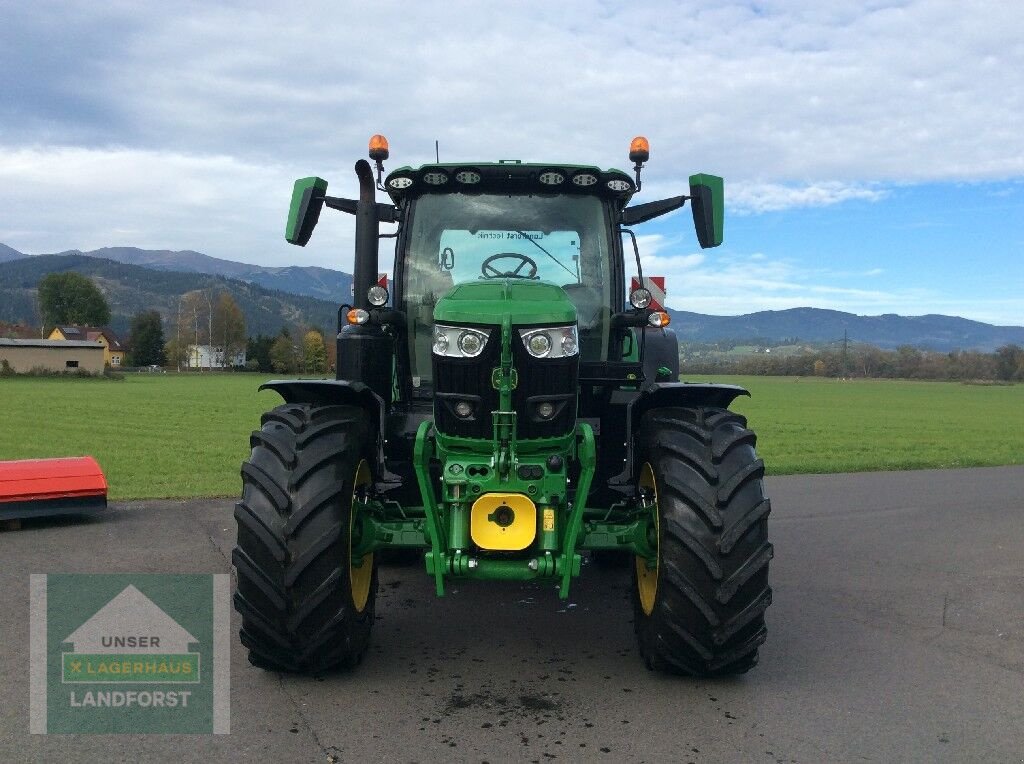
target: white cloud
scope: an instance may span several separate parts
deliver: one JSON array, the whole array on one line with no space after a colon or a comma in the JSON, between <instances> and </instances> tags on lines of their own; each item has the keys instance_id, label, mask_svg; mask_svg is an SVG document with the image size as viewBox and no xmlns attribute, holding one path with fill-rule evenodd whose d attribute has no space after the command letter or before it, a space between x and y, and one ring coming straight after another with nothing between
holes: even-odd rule
<instances>
[{"instance_id":1,"label":"white cloud","mask_svg":"<svg viewBox=\"0 0 1024 764\"><path fill-rule=\"evenodd\" d=\"M658 0L621 4L527 0L517 3L298 2L287 5L101 3L64 1L5 5L0 41L0 241L29 252L119 244L203 251L216 256L268 264L300 263L346 268L351 261L351 218L326 214L305 251L284 244L282 231L292 179L313 174L329 178L334 194L354 195L353 161L365 154L367 137L381 131L392 141L391 168L430 161L438 138L442 160L515 158L626 167L629 138L642 132L652 140L643 200L684 193L688 174L706 170L726 177L729 212L753 217L774 211L880 201L895 186L936 181L1019 180L1024 174L1024 54L1021 5L1010 1L774 0L753 4ZM905 312L922 296L902 291L827 292L831 276L807 272L770 254L749 256L724 274L671 238L644 236L649 263L691 280L669 288L692 308L734 313L754 305L823 304Z\"/></svg>"},{"instance_id":2,"label":"white cloud","mask_svg":"<svg viewBox=\"0 0 1024 764\"><path fill-rule=\"evenodd\" d=\"M917 288L883 289L857 285L854 276L867 277L870 273L857 274L809 270L785 259L771 258L761 253L747 255L716 252L710 255L694 253L643 258L645 275L666 275L667 303L673 309L722 315L732 315L765 310L779 310L798 307L818 307L870 315L885 313L909 314L934 312L933 305L942 298L931 291Z\"/></svg>"},{"instance_id":3,"label":"white cloud","mask_svg":"<svg viewBox=\"0 0 1024 764\"><path fill-rule=\"evenodd\" d=\"M730 185L728 196L730 209L741 214L770 212L794 208L829 206L852 200L858 200L874 202L884 198L886 192L881 189L834 181L796 186L758 182Z\"/></svg>"},{"instance_id":4,"label":"white cloud","mask_svg":"<svg viewBox=\"0 0 1024 764\"><path fill-rule=\"evenodd\" d=\"M134 246L157 249L194 249L211 254L230 255L241 261L270 265L290 264L297 261L351 267L351 246L343 246L351 237L353 226L349 216L325 212L315 240L304 252L284 243L284 222L291 190L291 172L280 165L257 165L226 155L194 155L124 148L100 149L49 146L0 150L0 188L17 189L6 202L0 224L0 241L31 254L54 252L69 248L88 250L105 246ZM207 244L223 237L228 243L216 249Z\"/></svg>"}]
</instances>

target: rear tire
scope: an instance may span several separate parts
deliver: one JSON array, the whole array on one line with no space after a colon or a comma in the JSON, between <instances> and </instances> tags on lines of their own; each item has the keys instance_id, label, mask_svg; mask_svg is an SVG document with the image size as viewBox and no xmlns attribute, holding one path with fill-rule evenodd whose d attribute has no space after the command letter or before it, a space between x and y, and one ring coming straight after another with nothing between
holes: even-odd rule
<instances>
[{"instance_id":1,"label":"rear tire","mask_svg":"<svg viewBox=\"0 0 1024 764\"><path fill-rule=\"evenodd\" d=\"M743 417L719 408L662 408L645 414L638 437L643 468L640 482L658 510L658 565L651 571L643 558L635 558L633 595L635 624L641 654L649 669L702 677L743 673L757 664L758 648L765 640L764 614L773 597L768 582L768 566L774 550L767 539L767 518L771 506L763 491L764 464L753 452L756 438Z\"/></svg>"},{"instance_id":2,"label":"rear tire","mask_svg":"<svg viewBox=\"0 0 1024 764\"><path fill-rule=\"evenodd\" d=\"M233 601L242 618L241 642L249 651L250 662L264 669L309 673L357 665L366 649L374 616L377 573L372 553L360 562L351 560L352 502L358 491L369 490L371 475L366 458L371 432L366 414L357 407L286 404L263 415L261 429L252 433L250 458L242 464L243 497L234 510L239 532L232 558L237 570L238 587Z\"/></svg>"}]
</instances>

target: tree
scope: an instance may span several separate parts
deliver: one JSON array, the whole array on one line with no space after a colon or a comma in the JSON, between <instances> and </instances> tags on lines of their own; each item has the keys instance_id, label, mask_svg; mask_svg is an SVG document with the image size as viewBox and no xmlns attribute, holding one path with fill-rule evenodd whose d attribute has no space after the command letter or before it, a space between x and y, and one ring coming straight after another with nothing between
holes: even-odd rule
<instances>
[{"instance_id":1,"label":"tree","mask_svg":"<svg viewBox=\"0 0 1024 764\"><path fill-rule=\"evenodd\" d=\"M208 301L205 294L199 290L183 294L179 299L177 319L176 323L175 346L179 368L182 363L194 366L198 366L198 354L194 352L193 357L189 357L188 347L210 344L208 329Z\"/></svg>"},{"instance_id":2,"label":"tree","mask_svg":"<svg viewBox=\"0 0 1024 764\"><path fill-rule=\"evenodd\" d=\"M997 377L1001 380L1024 380L1024 348L1014 344L1008 344L997 349L995 353L995 369Z\"/></svg>"},{"instance_id":3,"label":"tree","mask_svg":"<svg viewBox=\"0 0 1024 764\"><path fill-rule=\"evenodd\" d=\"M326 369L327 355L322 334L318 331L314 329L307 332L304 337L303 344L303 365L305 373L323 373Z\"/></svg>"},{"instance_id":4,"label":"tree","mask_svg":"<svg viewBox=\"0 0 1024 764\"><path fill-rule=\"evenodd\" d=\"M270 357L273 370L278 373L294 373L298 370L300 360L299 349L294 343L286 328L281 333L274 342L270 350Z\"/></svg>"},{"instance_id":5,"label":"tree","mask_svg":"<svg viewBox=\"0 0 1024 764\"><path fill-rule=\"evenodd\" d=\"M133 364L137 366L157 365L162 366L166 363L165 344L161 315L156 309L136 314L132 322L128 340Z\"/></svg>"},{"instance_id":6,"label":"tree","mask_svg":"<svg viewBox=\"0 0 1024 764\"><path fill-rule=\"evenodd\" d=\"M229 292L222 291L213 306L212 325L212 343L222 348L225 365L230 364L233 358L246 347L246 323L244 314Z\"/></svg>"},{"instance_id":7,"label":"tree","mask_svg":"<svg viewBox=\"0 0 1024 764\"><path fill-rule=\"evenodd\" d=\"M188 342L184 341L179 338L172 338L165 343L165 355L168 365L173 366L179 370L186 364L188 356Z\"/></svg>"},{"instance_id":8,"label":"tree","mask_svg":"<svg viewBox=\"0 0 1024 764\"><path fill-rule=\"evenodd\" d=\"M327 357L327 370L331 372L336 371L337 365L337 348L336 339L333 335L329 341L325 341L325 346Z\"/></svg>"},{"instance_id":9,"label":"tree","mask_svg":"<svg viewBox=\"0 0 1024 764\"><path fill-rule=\"evenodd\" d=\"M261 334L255 337L250 337L247 342L246 349L246 356L248 362L256 361L256 370L263 372L272 372L273 368L270 353L274 341L273 337L265 336Z\"/></svg>"},{"instance_id":10,"label":"tree","mask_svg":"<svg viewBox=\"0 0 1024 764\"><path fill-rule=\"evenodd\" d=\"M111 317L110 308L101 291L89 278L75 272L50 273L39 282L38 291L41 311L44 325L48 326L65 325L80 325L103 326L109 324Z\"/></svg>"}]
</instances>

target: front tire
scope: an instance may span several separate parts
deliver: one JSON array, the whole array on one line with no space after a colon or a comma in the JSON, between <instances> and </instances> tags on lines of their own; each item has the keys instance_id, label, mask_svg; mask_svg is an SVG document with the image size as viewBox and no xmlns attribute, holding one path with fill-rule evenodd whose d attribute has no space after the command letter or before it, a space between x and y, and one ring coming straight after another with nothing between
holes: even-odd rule
<instances>
[{"instance_id":1,"label":"front tire","mask_svg":"<svg viewBox=\"0 0 1024 764\"><path fill-rule=\"evenodd\" d=\"M269 669L308 673L357 665L366 649L374 616L377 575L372 553L357 561L351 558L355 500L371 487L371 474L366 458L371 432L366 414L357 407L286 404L263 415L261 429L252 433L250 458L242 464L243 495L235 510L239 536L232 556L239 584L233 601L242 618L241 639L253 664Z\"/></svg>"},{"instance_id":2,"label":"front tire","mask_svg":"<svg viewBox=\"0 0 1024 764\"><path fill-rule=\"evenodd\" d=\"M768 582L768 566L774 550L767 539L767 518L771 506L763 491L764 464L753 452L756 438L743 417L721 408L661 408L645 414L638 437L642 461L638 490L656 513L657 564L651 567L644 558L636 557L633 578L635 625L640 651L648 668L671 673L705 677L743 673L757 664L758 648L765 640L764 614L773 597Z\"/></svg>"}]
</instances>

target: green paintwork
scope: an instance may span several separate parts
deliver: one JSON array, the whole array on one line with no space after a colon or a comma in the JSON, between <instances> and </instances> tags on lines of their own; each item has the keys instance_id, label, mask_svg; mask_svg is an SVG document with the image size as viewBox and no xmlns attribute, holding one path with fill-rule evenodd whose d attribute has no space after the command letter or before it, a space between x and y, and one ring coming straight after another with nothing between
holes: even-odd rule
<instances>
[{"instance_id":1,"label":"green paintwork","mask_svg":"<svg viewBox=\"0 0 1024 764\"><path fill-rule=\"evenodd\" d=\"M569 518L561 557L567 560L571 560L572 564L565 567L562 572L562 580L559 592L560 598L564 599L568 597L570 582L575 570L577 576L580 563L579 556L576 552L576 543L581 530L585 507L591 485L596 469L596 445L593 431L589 424L581 423L576 427L579 438L578 457L580 468L580 475L571 514Z\"/></svg>"},{"instance_id":2,"label":"green paintwork","mask_svg":"<svg viewBox=\"0 0 1024 764\"><path fill-rule=\"evenodd\" d=\"M328 185L327 181L321 178L313 176L296 180L293 188L286 228L285 237L288 242L293 244L306 243L302 239L302 230L311 222L307 219L312 215L319 215L319 207L310 206L308 191L312 189L314 195L325 196ZM308 235L304 238L308 239Z\"/></svg>"},{"instance_id":3,"label":"green paintwork","mask_svg":"<svg viewBox=\"0 0 1024 764\"><path fill-rule=\"evenodd\" d=\"M712 217L709 241L705 246L715 247L721 245L724 235L724 179L718 176L703 173L691 175L689 181L692 196L698 187L705 187L711 192L712 204L710 212Z\"/></svg>"},{"instance_id":4,"label":"green paintwork","mask_svg":"<svg viewBox=\"0 0 1024 764\"><path fill-rule=\"evenodd\" d=\"M549 282L520 279L496 279L458 284L444 297L437 302L434 312L436 322L487 325L501 325L503 318L508 317L512 325L573 324L576 319L576 308L560 287Z\"/></svg>"},{"instance_id":5,"label":"green paintwork","mask_svg":"<svg viewBox=\"0 0 1024 764\"><path fill-rule=\"evenodd\" d=\"M434 441L428 437L433 423L424 421L418 428L414 449L414 460L413 464L419 489L425 505L426 525L431 548L425 557L429 570L432 560L441 557L443 553L440 520L429 471L430 460L434 452ZM436 593L439 597L444 595L443 571L439 566L435 566Z\"/></svg>"},{"instance_id":6,"label":"green paintwork","mask_svg":"<svg viewBox=\"0 0 1024 764\"><path fill-rule=\"evenodd\" d=\"M583 526L582 533L576 548L592 550L616 550L629 551L636 555L652 560L656 559L656 551L647 535L652 527L650 509L645 509L644 513L631 522L625 523L612 523L596 521L586 521Z\"/></svg>"}]
</instances>

